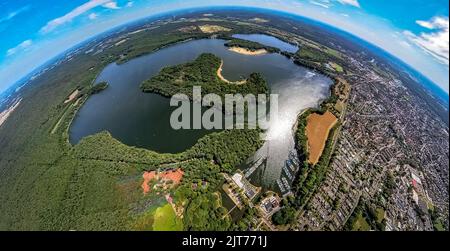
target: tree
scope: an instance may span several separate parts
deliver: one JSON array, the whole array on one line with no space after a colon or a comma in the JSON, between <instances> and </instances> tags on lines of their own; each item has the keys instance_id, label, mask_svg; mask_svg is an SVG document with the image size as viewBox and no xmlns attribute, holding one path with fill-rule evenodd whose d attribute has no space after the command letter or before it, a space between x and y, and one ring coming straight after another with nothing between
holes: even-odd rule
<instances>
[{"instance_id":1,"label":"tree","mask_svg":"<svg viewBox=\"0 0 450 251\"><path fill-rule=\"evenodd\" d=\"M293 208L289 206L287 206L278 211L272 216L272 220L274 224L279 225L283 225L287 224L292 223L295 218L295 214L296 210Z\"/></svg>"}]
</instances>

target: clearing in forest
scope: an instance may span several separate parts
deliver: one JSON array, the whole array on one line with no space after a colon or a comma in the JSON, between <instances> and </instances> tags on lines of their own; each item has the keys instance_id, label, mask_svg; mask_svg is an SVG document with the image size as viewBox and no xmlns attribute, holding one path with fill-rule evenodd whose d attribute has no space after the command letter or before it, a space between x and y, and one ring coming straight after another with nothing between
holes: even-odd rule
<instances>
[{"instance_id":1,"label":"clearing in forest","mask_svg":"<svg viewBox=\"0 0 450 251\"><path fill-rule=\"evenodd\" d=\"M153 188L161 188L165 190L170 187L172 187L180 183L184 173L181 169L173 169L175 170L170 170L162 172L151 171L149 172L144 172L143 177L144 180L141 186L144 194L148 193L151 189L151 187L149 184L152 180L156 180L156 184L153 185Z\"/></svg>"}]
</instances>

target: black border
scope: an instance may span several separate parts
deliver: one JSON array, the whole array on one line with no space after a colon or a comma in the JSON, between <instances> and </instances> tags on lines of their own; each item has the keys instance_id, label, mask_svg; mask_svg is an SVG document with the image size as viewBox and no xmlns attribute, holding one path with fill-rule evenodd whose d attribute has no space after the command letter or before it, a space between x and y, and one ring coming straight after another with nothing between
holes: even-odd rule
<instances>
[{"instance_id":1,"label":"black border","mask_svg":"<svg viewBox=\"0 0 450 251\"><path fill-rule=\"evenodd\" d=\"M0 232L0 242L3 247L13 246L17 248L24 245L34 249L38 247L64 249L74 249L99 248L103 249L108 248L130 250L137 248L148 250L166 249L171 250L193 249L226 249L231 250L236 249L281 250L304 250L325 249L334 250L338 249L353 250L382 249L421 250L443 249L448 240L448 232L208 232L81 232L16 232ZM254 245L240 246L233 247L225 245L227 236L262 236L267 238L267 246ZM196 237L213 237L224 241L220 244L217 240L214 248L207 246L182 246L183 238L189 238L189 236Z\"/></svg>"}]
</instances>

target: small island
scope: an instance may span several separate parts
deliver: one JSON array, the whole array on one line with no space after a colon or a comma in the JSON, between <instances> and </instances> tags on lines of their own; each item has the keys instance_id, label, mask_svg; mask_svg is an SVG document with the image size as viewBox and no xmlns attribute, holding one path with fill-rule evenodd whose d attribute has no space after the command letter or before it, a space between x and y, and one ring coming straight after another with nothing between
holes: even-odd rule
<instances>
[{"instance_id":1,"label":"small island","mask_svg":"<svg viewBox=\"0 0 450 251\"><path fill-rule=\"evenodd\" d=\"M140 85L143 92L152 92L160 94L167 97L170 97L178 93L186 94L192 101L192 91L194 86L201 86L203 94L213 93L218 95L223 98L225 94L241 94L245 96L247 94L268 94L268 88L266 82L260 73L253 73L244 81L239 81L239 84L233 84L233 82L227 81L220 77L218 73L220 72L222 61L219 57L209 53L204 53L192 62L163 68L159 74L145 81Z\"/></svg>"},{"instance_id":2,"label":"small island","mask_svg":"<svg viewBox=\"0 0 450 251\"><path fill-rule=\"evenodd\" d=\"M91 87L89 91L89 94L96 94L104 90L108 87L108 83L104 81L99 83L98 83Z\"/></svg>"},{"instance_id":3,"label":"small island","mask_svg":"<svg viewBox=\"0 0 450 251\"><path fill-rule=\"evenodd\" d=\"M242 54L247 55L261 55L269 53L279 53L280 49L268 46L263 45L257 42L250 41L246 40L233 38L233 39L226 43L224 45L228 47L231 51Z\"/></svg>"}]
</instances>

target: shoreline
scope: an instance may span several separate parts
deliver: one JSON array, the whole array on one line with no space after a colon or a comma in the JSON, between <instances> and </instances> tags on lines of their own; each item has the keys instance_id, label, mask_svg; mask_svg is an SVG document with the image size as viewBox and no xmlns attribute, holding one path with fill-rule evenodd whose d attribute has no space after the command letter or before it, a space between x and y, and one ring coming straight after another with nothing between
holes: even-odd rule
<instances>
[{"instance_id":1,"label":"shoreline","mask_svg":"<svg viewBox=\"0 0 450 251\"><path fill-rule=\"evenodd\" d=\"M21 97L18 101L14 101L14 104L5 109L4 111L0 112L0 126L1 126L6 122L8 118L20 104L22 100L22 98Z\"/></svg>"},{"instance_id":2,"label":"shoreline","mask_svg":"<svg viewBox=\"0 0 450 251\"><path fill-rule=\"evenodd\" d=\"M235 81L231 81L223 77L222 72L223 68L223 64L224 64L223 60L221 60L221 63L218 69L217 70L217 75L219 78L220 79L225 82L231 84L236 84L240 85L241 84L245 84L246 82L246 80Z\"/></svg>"}]
</instances>

